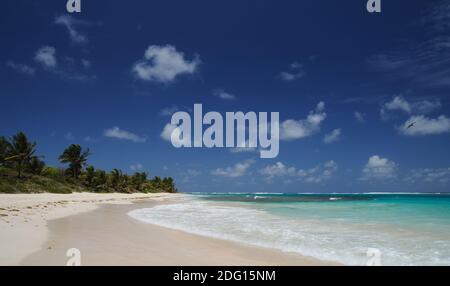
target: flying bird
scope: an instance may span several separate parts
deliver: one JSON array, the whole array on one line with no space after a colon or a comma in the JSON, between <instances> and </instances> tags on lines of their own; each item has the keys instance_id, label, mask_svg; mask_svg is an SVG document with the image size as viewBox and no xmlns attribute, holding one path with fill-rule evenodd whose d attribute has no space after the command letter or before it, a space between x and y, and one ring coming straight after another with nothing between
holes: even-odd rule
<instances>
[{"instance_id":1,"label":"flying bird","mask_svg":"<svg viewBox=\"0 0 450 286\"><path fill-rule=\"evenodd\" d=\"M413 127L414 127L414 126L416 122L412 122L412 123L408 125L407 129L409 129Z\"/></svg>"}]
</instances>

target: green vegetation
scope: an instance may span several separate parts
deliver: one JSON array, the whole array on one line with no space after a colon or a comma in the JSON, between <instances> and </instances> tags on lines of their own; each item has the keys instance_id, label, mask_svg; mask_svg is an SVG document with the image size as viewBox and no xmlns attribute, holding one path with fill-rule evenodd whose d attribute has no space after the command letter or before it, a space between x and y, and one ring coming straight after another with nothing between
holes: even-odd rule
<instances>
[{"instance_id":1,"label":"green vegetation","mask_svg":"<svg viewBox=\"0 0 450 286\"><path fill-rule=\"evenodd\" d=\"M69 163L69 167L67 171L74 179L78 178L81 172L84 165L86 164L87 158L90 154L89 148L83 152L81 146L79 145L72 144L66 149L65 149L62 155L60 155L59 159L61 163Z\"/></svg>"},{"instance_id":2,"label":"green vegetation","mask_svg":"<svg viewBox=\"0 0 450 286\"><path fill-rule=\"evenodd\" d=\"M22 131L10 138L0 137L0 193L38 193L43 192L60 193L83 192L93 192L104 193L111 192L132 193L137 192L148 193L153 192L177 192L174 181L171 177L165 178L155 177L149 180L147 172L137 172L131 175L125 174L120 169L114 169L109 173L86 163L91 154L89 149L84 150L80 145L73 144L66 148L59 157L61 163L68 164L68 168L58 168L46 166L41 156L35 155L37 143L29 141Z\"/></svg>"}]
</instances>

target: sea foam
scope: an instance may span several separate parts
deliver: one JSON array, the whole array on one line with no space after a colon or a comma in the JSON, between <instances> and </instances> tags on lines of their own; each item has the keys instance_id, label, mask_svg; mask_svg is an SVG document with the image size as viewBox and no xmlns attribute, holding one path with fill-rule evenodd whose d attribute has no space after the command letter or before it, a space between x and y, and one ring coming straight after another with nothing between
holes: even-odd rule
<instances>
[{"instance_id":1,"label":"sea foam","mask_svg":"<svg viewBox=\"0 0 450 286\"><path fill-rule=\"evenodd\" d=\"M323 260L337 262L348 265L365 265L368 259L366 255L368 248L378 248L382 254L381 261L383 265L441 265L450 264L449 241L443 241L428 235L415 233L410 230L377 224L361 224L341 219L336 219L332 221L310 218L293 218L275 215L267 209L269 204L243 204L232 202L221 203L206 201L198 199L188 199L179 203L155 206L151 208L136 209L128 213L131 217L141 221L194 234L235 241L257 246L295 253ZM270 207L280 207L278 204ZM283 206L285 208L289 208L288 204Z\"/></svg>"}]
</instances>

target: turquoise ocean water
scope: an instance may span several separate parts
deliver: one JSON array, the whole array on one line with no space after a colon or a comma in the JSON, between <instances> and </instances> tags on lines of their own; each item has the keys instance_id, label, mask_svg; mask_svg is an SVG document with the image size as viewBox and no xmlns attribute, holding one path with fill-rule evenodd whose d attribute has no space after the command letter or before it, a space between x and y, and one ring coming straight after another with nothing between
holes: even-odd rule
<instances>
[{"instance_id":1,"label":"turquoise ocean water","mask_svg":"<svg viewBox=\"0 0 450 286\"><path fill-rule=\"evenodd\" d=\"M191 194L175 204L161 205L151 208L135 210L129 213L134 218L147 222L196 234L236 241L258 246L296 253L324 260L333 261L349 265L365 265L369 259L367 250L374 247L379 253L379 260L382 265L450 265L450 194L269 194L260 194Z\"/></svg>"}]
</instances>

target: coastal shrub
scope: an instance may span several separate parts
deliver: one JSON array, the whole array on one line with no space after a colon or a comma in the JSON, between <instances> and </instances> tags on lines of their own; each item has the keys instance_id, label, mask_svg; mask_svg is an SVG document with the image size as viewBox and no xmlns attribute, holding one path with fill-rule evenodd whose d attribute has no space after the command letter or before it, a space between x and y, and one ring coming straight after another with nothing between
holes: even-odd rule
<instances>
[{"instance_id":1,"label":"coastal shrub","mask_svg":"<svg viewBox=\"0 0 450 286\"><path fill-rule=\"evenodd\" d=\"M107 185L107 175L105 171L96 169L94 173L94 177L93 181L94 189L96 192L108 192Z\"/></svg>"},{"instance_id":2,"label":"coastal shrub","mask_svg":"<svg viewBox=\"0 0 450 286\"><path fill-rule=\"evenodd\" d=\"M37 157L33 157L27 164L25 169L26 171L27 172L36 175L40 175L45 167L45 162L41 160L41 159Z\"/></svg>"},{"instance_id":3,"label":"coastal shrub","mask_svg":"<svg viewBox=\"0 0 450 286\"><path fill-rule=\"evenodd\" d=\"M6 178L2 178L1 180L0 178L0 193L14 193L16 192L16 188L14 186L11 182L8 182Z\"/></svg>"},{"instance_id":4,"label":"coastal shrub","mask_svg":"<svg viewBox=\"0 0 450 286\"><path fill-rule=\"evenodd\" d=\"M44 167L41 173L41 175L46 177L61 181L63 181L65 180L64 173L65 172L64 169L47 166L45 167Z\"/></svg>"},{"instance_id":5,"label":"coastal shrub","mask_svg":"<svg viewBox=\"0 0 450 286\"><path fill-rule=\"evenodd\" d=\"M10 170L7 168L3 166L0 166L0 176L4 176L8 174Z\"/></svg>"}]
</instances>

